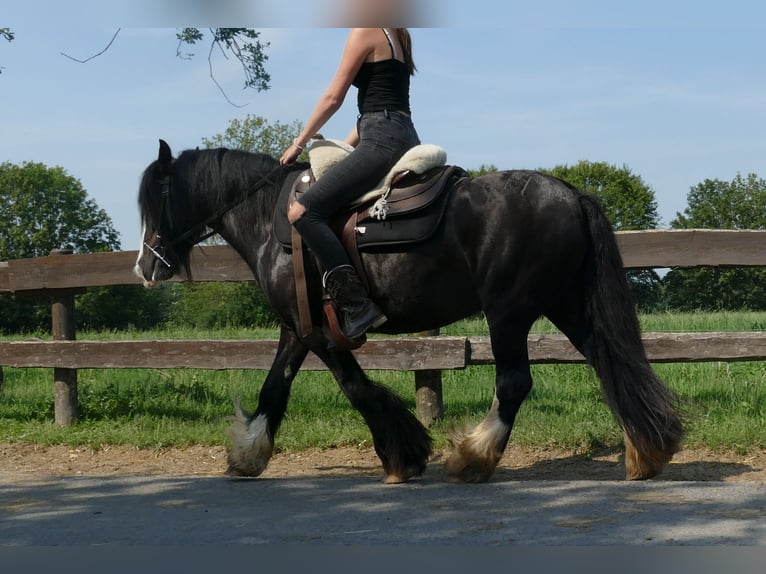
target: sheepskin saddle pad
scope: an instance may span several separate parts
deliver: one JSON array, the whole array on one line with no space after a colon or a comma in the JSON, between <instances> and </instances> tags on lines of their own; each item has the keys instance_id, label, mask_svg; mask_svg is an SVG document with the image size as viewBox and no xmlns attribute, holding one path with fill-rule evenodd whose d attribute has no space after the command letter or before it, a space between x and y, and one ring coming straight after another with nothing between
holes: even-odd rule
<instances>
[{"instance_id":1,"label":"sheepskin saddle pad","mask_svg":"<svg viewBox=\"0 0 766 574\"><path fill-rule=\"evenodd\" d=\"M408 150L390 171L372 191L360 190L360 196L334 219L333 226L347 247L351 244L357 249L399 246L423 241L433 234L442 220L449 190L457 179L465 177L465 172L458 167L446 165L446 153L444 149L430 144L421 144ZM337 163L354 150L351 146L337 140L320 140L314 142L309 153L311 168L300 173L284 186L276 207L274 229L278 240L288 249L291 245L291 228L286 216L288 206Z\"/></svg>"}]
</instances>

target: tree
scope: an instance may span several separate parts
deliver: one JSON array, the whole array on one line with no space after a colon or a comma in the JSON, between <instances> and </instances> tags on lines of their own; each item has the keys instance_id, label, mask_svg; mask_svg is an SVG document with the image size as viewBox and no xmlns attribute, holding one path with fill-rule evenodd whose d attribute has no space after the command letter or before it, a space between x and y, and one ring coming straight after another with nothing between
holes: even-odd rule
<instances>
[{"instance_id":1,"label":"tree","mask_svg":"<svg viewBox=\"0 0 766 574\"><path fill-rule=\"evenodd\" d=\"M0 221L4 222L0 230L0 260L35 257L48 255L51 250L69 246L77 252L96 252L120 249L118 235L108 215L89 198L80 181L70 175L61 167L48 167L41 163L26 162L20 165L8 163L0 164Z\"/></svg>"},{"instance_id":2,"label":"tree","mask_svg":"<svg viewBox=\"0 0 766 574\"><path fill-rule=\"evenodd\" d=\"M207 329L235 327L271 326L278 323L278 318L268 305L260 288L252 282L234 282L230 283L214 282L212 283L181 283L175 287L176 296L170 309L169 321L175 325Z\"/></svg>"},{"instance_id":3,"label":"tree","mask_svg":"<svg viewBox=\"0 0 766 574\"><path fill-rule=\"evenodd\" d=\"M488 174L497 172L498 168L493 164L481 164L478 169L471 170L471 169L466 170L469 176L476 177Z\"/></svg>"},{"instance_id":4,"label":"tree","mask_svg":"<svg viewBox=\"0 0 766 574\"><path fill-rule=\"evenodd\" d=\"M270 45L260 41L260 32L253 29L243 28L210 28L211 41L208 54L211 79L220 87L213 75L212 66L212 58L213 52L217 47L226 58L228 53L240 62L245 78L244 87L262 91L270 89L270 75L266 72L265 63L268 57L264 50ZM193 58L193 53L184 53L180 50L182 45L192 46L204 39L204 33L197 28L185 28L176 35L179 41L177 55L182 58Z\"/></svg>"},{"instance_id":5,"label":"tree","mask_svg":"<svg viewBox=\"0 0 766 574\"><path fill-rule=\"evenodd\" d=\"M766 181L751 173L745 178L738 173L731 182L708 179L691 188L687 196L687 206L683 213L678 213L670 225L676 229L701 228L724 229L766 229ZM681 269L669 271L664 280L668 303L671 307L681 310L735 310L739 309L766 310L766 269L729 269L705 268L701 269Z\"/></svg>"},{"instance_id":6,"label":"tree","mask_svg":"<svg viewBox=\"0 0 766 574\"><path fill-rule=\"evenodd\" d=\"M607 215L615 230L638 230L655 228L660 224L656 199L652 188L644 182L640 176L633 174L627 165L620 168L605 162L580 161L573 166L559 165L550 170L539 170L564 180L582 191L593 193L599 197ZM662 287L660 279L654 270L637 270L627 272L633 298L639 308L644 311L655 310L662 305Z\"/></svg>"},{"instance_id":7,"label":"tree","mask_svg":"<svg viewBox=\"0 0 766 574\"><path fill-rule=\"evenodd\" d=\"M51 250L69 246L78 252L92 252L119 249L118 235L106 213L88 197L79 180L71 176L61 167L48 167L40 163L27 162L21 165L6 163L0 164L0 221L4 222L0 230L0 260L35 257L48 255ZM0 298L0 330L12 332L47 330L50 325L50 305L22 296Z\"/></svg>"},{"instance_id":8,"label":"tree","mask_svg":"<svg viewBox=\"0 0 766 574\"><path fill-rule=\"evenodd\" d=\"M301 132L303 125L297 120L287 125L278 121L271 123L263 117L248 114L244 119L234 119L230 121L229 125L222 134L217 134L211 138L203 138L202 142L205 147L210 148L222 147L241 150L253 153L264 153L278 158L282 153Z\"/></svg>"},{"instance_id":9,"label":"tree","mask_svg":"<svg viewBox=\"0 0 766 574\"><path fill-rule=\"evenodd\" d=\"M0 260L46 256L51 250L70 246L76 252L97 252L119 250L120 242L109 216L89 198L80 181L70 175L61 167L48 167L40 163L27 162L21 165L6 163L0 165L0 220L5 223L0 229ZM166 318L169 303L167 292L146 290L139 286L114 286L90 290L77 296L76 318L78 326L96 329L135 328L152 328ZM48 331L50 327L50 306L48 302L23 296L0 297L0 330L14 333L25 332Z\"/></svg>"}]
</instances>

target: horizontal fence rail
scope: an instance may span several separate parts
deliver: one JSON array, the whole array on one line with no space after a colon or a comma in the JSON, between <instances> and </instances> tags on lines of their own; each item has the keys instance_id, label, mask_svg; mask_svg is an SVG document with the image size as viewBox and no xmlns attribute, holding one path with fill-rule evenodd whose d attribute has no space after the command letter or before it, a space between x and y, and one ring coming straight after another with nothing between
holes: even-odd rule
<instances>
[{"instance_id":1,"label":"horizontal fence rail","mask_svg":"<svg viewBox=\"0 0 766 574\"><path fill-rule=\"evenodd\" d=\"M13 367L52 367L78 369L89 368L192 368L216 370L233 369L248 369L269 370L277 349L277 340L132 340L128 341L46 341L0 342L0 364ZM410 371L460 369L465 368L468 340L463 337L404 337L387 339L371 339L354 353L364 369ZM325 370L324 364L311 352L302 368L309 370Z\"/></svg>"},{"instance_id":2,"label":"horizontal fence rail","mask_svg":"<svg viewBox=\"0 0 766 574\"><path fill-rule=\"evenodd\" d=\"M766 266L766 231L718 230L651 230L618 232L617 239L626 269L716 266ZM15 260L0 263L0 293L80 288L142 283L132 272L137 256L137 251L70 255L66 257L54 256ZM234 250L227 246L194 247L192 254L191 264L195 281L253 281L252 272Z\"/></svg>"},{"instance_id":3,"label":"horizontal fence rail","mask_svg":"<svg viewBox=\"0 0 766 574\"><path fill-rule=\"evenodd\" d=\"M211 369L269 369L275 355L277 342L273 340L170 340L76 341L74 330L74 294L87 288L142 283L132 272L137 251L122 252L68 255L64 252L55 252L51 256L0 262L0 295L16 293L50 297L53 313L53 341L42 340L0 342L0 386L4 367L53 367L54 377L56 423L64 425L71 424L77 416L77 369L145 368L152 369L188 368ZM717 267L766 267L766 231L695 230L618 231L617 238L625 269ZM364 369L415 371L419 417L426 422L437 416L442 407L440 371L494 363L489 337L427 337L373 338L354 353ZM644 333L643 340L650 362L747 361L766 360L766 331L743 332ZM227 246L194 247L190 263L195 281L253 281L252 272L234 250ZM531 363L584 363L583 358L563 335L530 335L528 342ZM326 367L311 353L303 368L320 371ZM421 403L429 408L421 411Z\"/></svg>"},{"instance_id":4,"label":"horizontal fence rail","mask_svg":"<svg viewBox=\"0 0 766 574\"><path fill-rule=\"evenodd\" d=\"M277 348L277 340L132 340L128 341L36 341L0 342L0 365L12 367L49 367L75 369L151 368L156 369L190 368L215 370L236 369L269 370ZM364 369L410 371L463 369L468 366L494 364L489 337L483 336L463 337L437 336L372 339L354 353L360 364ZM701 332L697 333L644 333L643 340L649 361L657 363L678 362L724 362L764 360L766 356L766 332ZM530 362L534 364L565 363L584 363L585 359L563 335L531 335L528 340ZM324 364L311 353L302 368L309 370L326 370Z\"/></svg>"}]
</instances>

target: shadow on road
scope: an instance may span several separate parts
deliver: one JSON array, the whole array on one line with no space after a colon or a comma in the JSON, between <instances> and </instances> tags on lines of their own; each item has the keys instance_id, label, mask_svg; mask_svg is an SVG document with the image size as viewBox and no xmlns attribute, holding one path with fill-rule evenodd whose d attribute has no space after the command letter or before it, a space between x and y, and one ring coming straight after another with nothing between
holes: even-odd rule
<instances>
[{"instance_id":1,"label":"shadow on road","mask_svg":"<svg viewBox=\"0 0 766 574\"><path fill-rule=\"evenodd\" d=\"M624 455L622 449L604 449L594 453L547 458L519 467L504 466L502 462L493 476L491 482L525 481L623 481L625 477ZM656 479L666 481L686 481L719 482L759 470L751 465L739 462L699 461L680 462L672 461ZM425 477L430 480L444 480L444 458L438 455L429 464ZM382 473L381 468L366 467L356 469L365 474ZM333 469L326 467L327 472Z\"/></svg>"},{"instance_id":2,"label":"shadow on road","mask_svg":"<svg viewBox=\"0 0 766 574\"><path fill-rule=\"evenodd\" d=\"M426 544L506 545L511 544L575 545L648 545L766 544L766 490L756 483L684 482L680 476L695 469L670 470L671 479L640 482L622 482L620 465L589 460L587 467L598 471L563 472L558 479L526 480L524 476L548 474L547 461L532 469L505 469L488 485L449 485L440 480L441 465L432 463L425 477L405 485L383 486L377 476L355 476L243 479L176 477L56 477L31 479L28 475L0 475L0 545L77 545L90 544L137 545L272 544L284 543L401 545ZM722 470L723 474L743 471L734 465ZM578 457L572 457L572 466L580 468ZM607 474L607 479L597 479L594 474Z\"/></svg>"}]
</instances>

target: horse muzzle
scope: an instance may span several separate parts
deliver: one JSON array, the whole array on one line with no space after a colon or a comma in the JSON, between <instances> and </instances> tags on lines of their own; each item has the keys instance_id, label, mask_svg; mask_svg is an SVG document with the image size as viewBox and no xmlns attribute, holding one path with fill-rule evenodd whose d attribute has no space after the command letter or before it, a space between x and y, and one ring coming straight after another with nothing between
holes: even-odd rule
<instances>
[{"instance_id":1,"label":"horse muzzle","mask_svg":"<svg viewBox=\"0 0 766 574\"><path fill-rule=\"evenodd\" d=\"M174 268L165 261L152 257L139 259L134 268L135 275L142 279L144 287L156 287L162 282L169 280L174 276L175 272Z\"/></svg>"}]
</instances>

